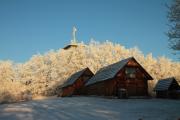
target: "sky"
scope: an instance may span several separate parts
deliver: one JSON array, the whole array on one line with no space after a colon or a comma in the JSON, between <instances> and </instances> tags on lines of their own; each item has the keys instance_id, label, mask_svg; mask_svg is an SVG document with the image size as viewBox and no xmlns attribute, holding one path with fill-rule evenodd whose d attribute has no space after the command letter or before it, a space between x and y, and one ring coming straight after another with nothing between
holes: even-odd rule
<instances>
[{"instance_id":1,"label":"sky","mask_svg":"<svg viewBox=\"0 0 180 120\"><path fill-rule=\"evenodd\" d=\"M72 27L76 25L77 31L77 40L88 44L91 38L97 41L102 42L108 40L114 43L120 44L128 48L137 47L145 54L152 53L154 57L164 56L175 61L178 59L172 53L168 46L168 38L165 33L168 31L167 8L165 5L171 3L171 0L0 0L0 60L11 60L17 62L24 62L30 59L32 55L39 53L43 54L52 49L57 50L69 44L72 37Z\"/></svg>"}]
</instances>

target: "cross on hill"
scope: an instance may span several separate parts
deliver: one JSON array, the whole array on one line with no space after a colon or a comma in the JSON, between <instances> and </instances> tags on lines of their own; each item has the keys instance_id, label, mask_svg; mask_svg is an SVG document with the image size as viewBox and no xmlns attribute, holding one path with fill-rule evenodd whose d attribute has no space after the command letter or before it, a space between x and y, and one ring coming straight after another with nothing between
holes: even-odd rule
<instances>
[{"instance_id":1,"label":"cross on hill","mask_svg":"<svg viewBox=\"0 0 180 120\"><path fill-rule=\"evenodd\" d=\"M77 44L76 35L77 30L76 27L73 27L72 36L71 44Z\"/></svg>"}]
</instances>

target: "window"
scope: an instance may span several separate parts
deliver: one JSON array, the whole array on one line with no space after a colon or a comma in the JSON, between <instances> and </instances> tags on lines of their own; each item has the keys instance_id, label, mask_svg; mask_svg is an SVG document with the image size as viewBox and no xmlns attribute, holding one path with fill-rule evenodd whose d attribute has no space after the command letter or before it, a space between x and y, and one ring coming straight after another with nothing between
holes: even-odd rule
<instances>
[{"instance_id":1,"label":"window","mask_svg":"<svg viewBox=\"0 0 180 120\"><path fill-rule=\"evenodd\" d=\"M127 67L125 71L127 78L135 78L136 76L136 69L134 68L128 67L128 69Z\"/></svg>"}]
</instances>

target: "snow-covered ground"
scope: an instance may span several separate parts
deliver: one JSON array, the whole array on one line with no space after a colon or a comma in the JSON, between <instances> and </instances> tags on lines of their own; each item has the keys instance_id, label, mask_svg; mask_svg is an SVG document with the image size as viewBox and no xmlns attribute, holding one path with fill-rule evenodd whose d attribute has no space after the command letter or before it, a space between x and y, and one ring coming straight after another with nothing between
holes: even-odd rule
<instances>
[{"instance_id":1,"label":"snow-covered ground","mask_svg":"<svg viewBox=\"0 0 180 120\"><path fill-rule=\"evenodd\" d=\"M180 100L175 100L153 99L112 99L92 97L70 97L68 98L56 98L43 100L39 100L19 103L10 104L6 104L0 105L0 120L140 120L138 119L147 120L178 120L180 117Z\"/></svg>"}]
</instances>

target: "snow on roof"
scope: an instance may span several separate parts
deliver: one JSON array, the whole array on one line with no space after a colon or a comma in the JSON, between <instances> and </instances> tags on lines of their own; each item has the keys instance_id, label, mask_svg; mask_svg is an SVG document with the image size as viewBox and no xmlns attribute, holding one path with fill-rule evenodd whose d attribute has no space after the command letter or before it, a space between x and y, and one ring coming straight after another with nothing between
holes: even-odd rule
<instances>
[{"instance_id":1,"label":"snow on roof","mask_svg":"<svg viewBox=\"0 0 180 120\"><path fill-rule=\"evenodd\" d=\"M132 59L136 61L137 62L134 57L131 57L124 59L120 61L110 65L102 68L86 83L86 86L93 84L97 82L98 82L110 79L114 77L129 61L130 60ZM142 67L143 71L145 72L149 79L154 79L144 70L146 69L143 69L143 68L140 64L140 67Z\"/></svg>"},{"instance_id":2,"label":"snow on roof","mask_svg":"<svg viewBox=\"0 0 180 120\"><path fill-rule=\"evenodd\" d=\"M110 65L102 68L85 84L88 85L98 82L106 80L114 77L118 71L124 67L128 62L129 60L133 58L134 57L130 57L130 58L125 59L116 63Z\"/></svg>"},{"instance_id":3,"label":"snow on roof","mask_svg":"<svg viewBox=\"0 0 180 120\"><path fill-rule=\"evenodd\" d=\"M67 80L62 87L63 88L73 84L85 71L89 69L90 68L85 68L71 75Z\"/></svg>"}]
</instances>

